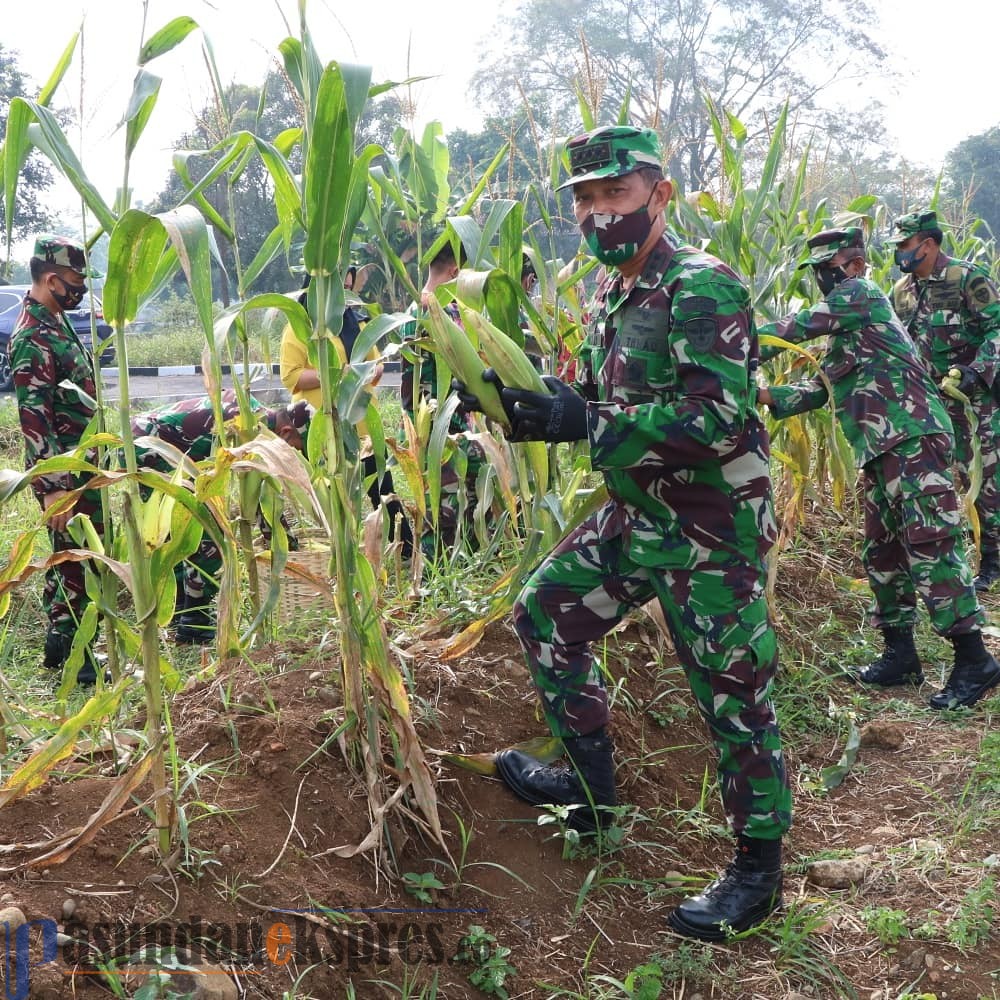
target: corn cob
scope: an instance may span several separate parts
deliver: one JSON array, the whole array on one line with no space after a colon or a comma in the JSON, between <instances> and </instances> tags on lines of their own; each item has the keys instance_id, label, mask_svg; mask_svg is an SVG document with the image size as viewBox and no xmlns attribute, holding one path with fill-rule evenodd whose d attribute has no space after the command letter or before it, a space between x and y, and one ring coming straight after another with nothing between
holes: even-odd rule
<instances>
[{"instance_id":1,"label":"corn cob","mask_svg":"<svg viewBox=\"0 0 1000 1000\"><path fill-rule=\"evenodd\" d=\"M485 414L508 429L510 423L495 385L482 379L486 367L465 331L446 314L435 298L430 298L427 321L432 340L451 370L465 385L469 393L477 397Z\"/></svg>"},{"instance_id":2,"label":"corn cob","mask_svg":"<svg viewBox=\"0 0 1000 1000\"><path fill-rule=\"evenodd\" d=\"M478 338L480 351L506 387L524 389L548 394L550 391L524 351L509 337L495 326L481 314L460 304L463 320L467 326Z\"/></svg>"}]
</instances>

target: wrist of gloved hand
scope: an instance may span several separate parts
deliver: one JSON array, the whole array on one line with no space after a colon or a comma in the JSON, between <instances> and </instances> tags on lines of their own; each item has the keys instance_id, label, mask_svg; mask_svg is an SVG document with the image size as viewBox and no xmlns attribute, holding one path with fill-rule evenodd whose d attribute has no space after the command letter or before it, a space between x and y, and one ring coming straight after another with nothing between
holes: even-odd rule
<instances>
[{"instance_id":1,"label":"wrist of gloved hand","mask_svg":"<svg viewBox=\"0 0 1000 1000\"><path fill-rule=\"evenodd\" d=\"M587 438L587 401L571 387L553 376L545 376L543 380L551 392L544 393L527 390L504 388L501 393L505 408L513 417L512 439L516 441L540 440L553 443L583 440Z\"/></svg>"}]
</instances>

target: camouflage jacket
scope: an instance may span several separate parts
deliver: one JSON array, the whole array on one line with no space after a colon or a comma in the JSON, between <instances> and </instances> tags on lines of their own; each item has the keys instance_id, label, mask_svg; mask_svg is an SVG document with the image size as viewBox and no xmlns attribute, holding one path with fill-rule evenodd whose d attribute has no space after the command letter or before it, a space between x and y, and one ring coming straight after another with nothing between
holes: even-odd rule
<instances>
[{"instance_id":1,"label":"camouflage jacket","mask_svg":"<svg viewBox=\"0 0 1000 1000\"><path fill-rule=\"evenodd\" d=\"M727 265L695 248L680 244L667 232L654 247L633 288L624 294L621 274L611 270L597 291L588 338L581 352L583 394L594 401L587 406L592 465L603 472L633 559L644 565L683 568L722 565L733 558L761 560L774 541L769 470L769 440L756 409L753 373L757 362L757 340L745 285Z\"/></svg>"},{"instance_id":2,"label":"camouflage jacket","mask_svg":"<svg viewBox=\"0 0 1000 1000\"><path fill-rule=\"evenodd\" d=\"M993 386L1000 360L1000 299L995 285L984 268L971 262L954 259L940 252L932 272L924 281L913 274L905 275L893 287L893 306L909 331L936 380L940 380L956 364L969 366L976 370L987 386Z\"/></svg>"},{"instance_id":3,"label":"camouflage jacket","mask_svg":"<svg viewBox=\"0 0 1000 1000\"><path fill-rule=\"evenodd\" d=\"M196 462L210 457L215 443L214 416L210 398L206 396L181 400L135 416L132 421L132 431L135 436L153 436L172 445ZM222 401L223 418L227 422L239 416L239 406L234 390L224 390ZM153 450L138 448L138 457L140 464L157 467L161 464ZM266 409L258 400L250 397L251 409L269 418L272 411Z\"/></svg>"},{"instance_id":4,"label":"camouflage jacket","mask_svg":"<svg viewBox=\"0 0 1000 1000\"><path fill-rule=\"evenodd\" d=\"M910 438L953 431L937 388L922 362L914 342L902 326L881 289L866 278L853 278L840 282L820 303L773 323L760 325L759 334L772 334L797 344L828 335L827 348L820 366L832 386L838 418L860 466ZM771 386L773 416L781 418L822 406L828 399L827 388L818 376L792 384ZM760 353L765 361L781 349L765 346Z\"/></svg>"},{"instance_id":5,"label":"camouflage jacket","mask_svg":"<svg viewBox=\"0 0 1000 1000\"><path fill-rule=\"evenodd\" d=\"M95 411L92 401L97 392L92 361L65 315L56 316L29 295L25 298L8 347L21 428L25 441L25 468L30 469L38 462L77 447ZM80 485L79 477L71 473L55 473L34 479L32 487L38 497L57 490L70 490Z\"/></svg>"}]
</instances>

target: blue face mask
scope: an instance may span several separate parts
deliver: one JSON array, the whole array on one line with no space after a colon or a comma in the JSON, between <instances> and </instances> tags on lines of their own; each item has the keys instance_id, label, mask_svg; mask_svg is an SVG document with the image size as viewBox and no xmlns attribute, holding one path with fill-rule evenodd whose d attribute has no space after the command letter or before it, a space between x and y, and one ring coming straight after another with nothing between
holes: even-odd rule
<instances>
[{"instance_id":1,"label":"blue face mask","mask_svg":"<svg viewBox=\"0 0 1000 1000\"><path fill-rule=\"evenodd\" d=\"M897 249L894 253L894 261L901 271L908 274L914 272L919 264L924 258L922 255L918 261L917 253L927 240L923 240L908 251L901 251Z\"/></svg>"}]
</instances>

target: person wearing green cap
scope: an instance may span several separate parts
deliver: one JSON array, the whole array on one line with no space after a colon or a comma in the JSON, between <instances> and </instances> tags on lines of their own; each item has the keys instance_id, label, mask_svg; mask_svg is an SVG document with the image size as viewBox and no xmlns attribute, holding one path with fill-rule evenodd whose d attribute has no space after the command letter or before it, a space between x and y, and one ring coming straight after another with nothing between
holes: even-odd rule
<instances>
[{"instance_id":1,"label":"person wearing green cap","mask_svg":"<svg viewBox=\"0 0 1000 1000\"><path fill-rule=\"evenodd\" d=\"M101 275L89 267L83 245L63 236L47 235L38 237L29 263L32 285L9 341L8 349L21 429L25 443L25 468L30 471L37 463L76 448L94 412L95 380L93 360L82 345L65 313L78 307L87 293L86 278ZM42 667L52 671L61 671L68 657L81 616L88 604L82 563L66 561L46 571L42 602L48 621ZM33 478L32 489L43 510L54 553L77 546L65 528L75 514L95 515L101 507L97 491L82 490L85 478L70 472L53 472ZM83 685L96 681L96 660L89 648L76 680ZM98 517L94 526L101 532L104 524Z\"/></svg>"},{"instance_id":2,"label":"person wearing green cap","mask_svg":"<svg viewBox=\"0 0 1000 1000\"><path fill-rule=\"evenodd\" d=\"M947 396L945 402L954 428L956 465L964 488L968 488L974 453L973 438L978 439L982 463L982 483L975 504L980 527L980 558L975 587L986 593L1000 577L1000 384L997 374L1000 363L1000 295L986 268L972 262L953 258L942 252L943 234L935 211L922 211L903 216L895 222L895 234L886 241L895 245L895 262L904 273L893 289L893 305L918 347L936 382L958 372L958 389L968 397L978 425L973 433L964 403Z\"/></svg>"},{"instance_id":3,"label":"person wearing green cap","mask_svg":"<svg viewBox=\"0 0 1000 1000\"><path fill-rule=\"evenodd\" d=\"M681 664L716 748L723 804L738 841L735 860L702 892L682 901L667 917L671 928L684 935L714 941L759 923L780 904L782 884L781 842L791 822L791 797L771 692L779 655L765 596L765 557L775 538L767 432L756 410L752 374L757 362L757 339L746 286L736 273L713 256L679 242L663 216L674 190L662 173L658 137L649 129L613 126L583 134L568 143L574 212L588 247L608 269L593 304L579 383L570 386L549 375L547 393L501 388L514 440L588 441L592 466L603 473L610 500L563 539L533 572L514 606L514 623L549 726L562 740L570 767L549 766L513 748L495 756L497 772L515 794L532 804L556 803L573 808L570 822L581 830L599 828L617 801L608 698L600 662L592 648L631 611L656 598L663 611ZM475 398L460 392L464 405L476 406Z\"/></svg>"},{"instance_id":4,"label":"person wearing green cap","mask_svg":"<svg viewBox=\"0 0 1000 1000\"><path fill-rule=\"evenodd\" d=\"M881 289L866 277L866 253L862 229L853 227L820 232L808 240L809 254L799 267L812 266L823 299L815 305L758 327L759 333L773 335L793 344L828 338L821 366L824 375L758 390L758 398L780 419L826 405L830 385L838 418L863 476L865 529L862 557L874 598L873 624L883 633L884 651L878 659L852 675L862 682L888 686L923 681L923 673L913 638L918 593L927 607L934 630L954 644L954 665L944 689L931 697L930 706L937 709L972 705L1000 681L1000 666L985 648L981 630L984 619L965 554L961 523L961 507L950 472L952 453L951 425L936 386L913 343ZM765 345L760 354L767 361L783 348Z\"/></svg>"}]
</instances>

